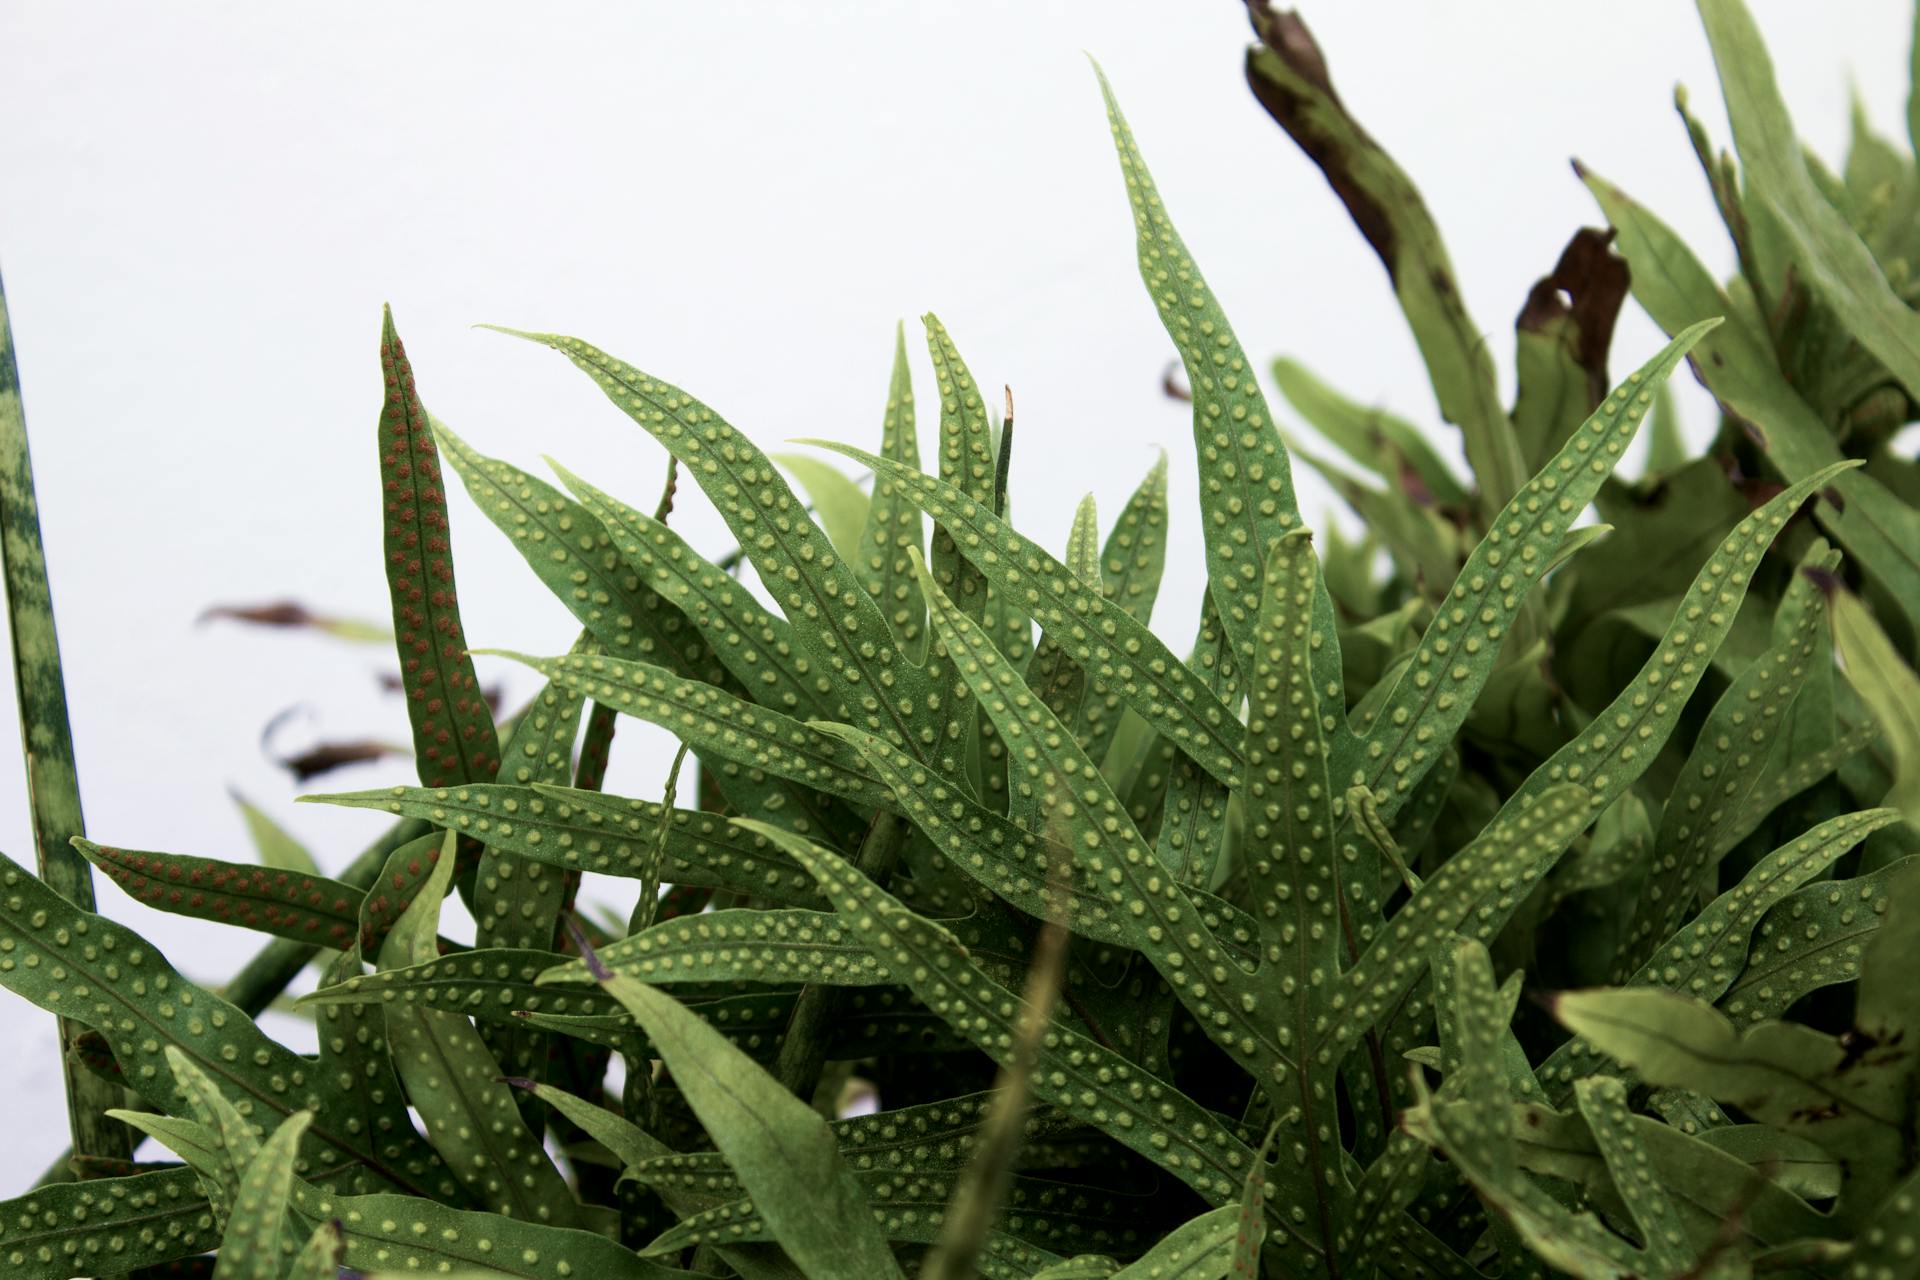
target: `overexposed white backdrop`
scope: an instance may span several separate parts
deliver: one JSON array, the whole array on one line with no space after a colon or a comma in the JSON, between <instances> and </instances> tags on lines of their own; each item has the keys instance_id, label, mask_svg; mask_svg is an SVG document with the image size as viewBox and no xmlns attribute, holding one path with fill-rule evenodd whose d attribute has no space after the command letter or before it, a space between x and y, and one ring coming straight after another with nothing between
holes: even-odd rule
<instances>
[{"instance_id":1,"label":"overexposed white backdrop","mask_svg":"<svg viewBox=\"0 0 1920 1280\"><path fill-rule=\"evenodd\" d=\"M296 597L318 610L379 619L385 611L375 447L380 304L391 301L428 406L480 449L537 471L544 453L642 507L658 494L665 455L554 354L469 326L482 321L577 334L702 396L765 446L799 436L877 439L895 320L908 320L927 440L935 416L917 316L937 311L985 387L1012 384L1020 411L1010 500L1022 529L1057 546L1083 492L1111 518L1164 443L1172 454L1172 560L1155 627L1183 647L1198 609L1200 549L1186 409L1158 391L1171 351L1134 269L1130 216L1086 57L1103 61L1178 225L1252 355L1293 354L1350 394L1424 423L1455 453L1381 269L1319 173L1251 99L1240 73L1247 23L1234 0L735 3L0 4L0 259L15 332L90 833L118 845L250 858L230 785L270 810L336 870L384 825L378 815L291 804L295 794L408 781L403 761L352 767L298 788L261 750L262 725L297 705L287 741L406 736L404 707L377 687L385 654L316 637L195 623L208 604ZM1728 138L1706 45L1689 6L1672 3L1328 3L1305 7L1347 105L1416 177L1445 234L1467 301L1510 385L1512 316L1577 226L1604 224L1566 162L1575 155L1660 212L1721 269L1732 260L1670 98L1679 81L1723 145ZM1910 6L1887 0L1808 7L1756 0L1801 135L1837 161L1855 91L1881 132L1903 136ZM450 486L461 603L471 644L559 653L577 627L455 484ZM67 1141L52 1018L0 994L0 1096L7 1098L0 1197L21 1191ZM102 909L148 933L190 977L216 985L260 943L256 936L152 913L101 881ZM659 731L622 724L609 789L657 796L671 747ZM32 858L22 771L0 766L0 850ZM710 553L731 540L690 484L673 523ZM1652 353L1660 337L1630 302L1614 341L1616 373ZM479 669L518 702L536 686L526 670L486 657ZM1334 502L1310 474L1296 471L1309 519L1322 523ZM1710 428L1710 405L1691 387L1682 407L1696 439ZM274 1030L309 1045L298 1019L274 1015Z\"/></svg>"}]
</instances>

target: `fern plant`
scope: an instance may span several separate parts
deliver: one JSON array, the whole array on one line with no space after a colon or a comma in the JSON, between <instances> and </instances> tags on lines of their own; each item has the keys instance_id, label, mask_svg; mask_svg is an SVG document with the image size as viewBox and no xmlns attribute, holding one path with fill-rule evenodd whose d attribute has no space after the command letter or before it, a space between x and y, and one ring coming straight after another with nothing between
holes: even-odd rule
<instances>
[{"instance_id":1,"label":"fern plant","mask_svg":"<svg viewBox=\"0 0 1920 1280\"><path fill-rule=\"evenodd\" d=\"M561 488L480 452L430 415L389 314L378 434L387 575L420 785L308 798L386 815L391 824L338 876L97 843L82 832L17 392L5 398L4 539L40 865L0 864L0 984L63 1018L76 1155L45 1184L0 1207L0 1273L45 1278L207 1264L223 1277L431 1272L547 1277L1178 1277L1911 1275L1920 1213L1911 971L1920 943L1914 464L1892 451L1912 407L1906 286L1913 161L1863 134L1842 182L1800 155L1738 0L1702 0L1742 153L1709 167L1741 252L1742 280L1723 291L1645 213L1590 176L1618 236L1583 232L1521 312L1516 403L1506 408L1414 185L1346 111L1304 24L1255 2L1254 94L1324 170L1383 260L1475 475L1460 480L1413 425L1357 406L1290 360L1273 370L1289 401L1350 463L1289 449L1243 348L1178 234L1103 76L1144 282L1187 372L1208 583L1192 643L1176 652L1149 625L1166 562L1166 467L1154 467L1105 536L1090 498L1058 557L1007 521L1013 433L932 316L939 467L925 474L903 333L875 451L816 441L873 473L870 494L818 457L770 456L706 402L575 337L517 333L581 369L670 456L668 493L650 514L555 464ZM519 657L547 682L517 716L492 722L460 620L443 463L582 628L568 654ZM88 863L152 906L272 935L261 957L216 993L91 907ZM658 801L601 789L617 717L660 726L683 745ZM1295 455L1330 473L1367 525L1360 542L1308 532L1290 478ZM1686 459L1662 388L1688 359L1728 418L1706 457ZM252 1019L316 956L316 1057L273 1043ZM1613 319L1630 283L1672 340L1616 386L1604 374ZM670 527L676 478L700 489L739 542L711 561ZM635 880L627 920L594 920L573 908L583 872ZM442 936L442 906L457 891L476 921L472 943ZM1648 420L1656 436L1644 478L1615 471ZM855 1081L878 1098L872 1115L842 1105Z\"/></svg>"}]
</instances>

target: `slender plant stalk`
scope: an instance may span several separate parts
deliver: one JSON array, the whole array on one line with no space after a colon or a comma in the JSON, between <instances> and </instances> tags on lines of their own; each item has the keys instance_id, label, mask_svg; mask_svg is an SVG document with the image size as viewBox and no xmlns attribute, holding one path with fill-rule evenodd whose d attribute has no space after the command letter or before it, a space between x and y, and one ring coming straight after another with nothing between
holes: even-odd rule
<instances>
[{"instance_id":1,"label":"slender plant stalk","mask_svg":"<svg viewBox=\"0 0 1920 1280\"><path fill-rule=\"evenodd\" d=\"M91 911L94 901L88 864L68 842L84 830L61 661L51 601L20 385L4 291L0 282L0 559L4 561L9 624L37 871L49 886L76 906ZM91 1157L126 1158L132 1150L130 1131L104 1114L121 1103L121 1089L87 1071L67 1051L83 1027L62 1018L59 1034L74 1151Z\"/></svg>"},{"instance_id":2,"label":"slender plant stalk","mask_svg":"<svg viewBox=\"0 0 1920 1280\"><path fill-rule=\"evenodd\" d=\"M803 1100L810 1100L819 1083L829 1044L829 1023L845 998L843 990L834 986L810 983L803 988L792 1011L773 1074L791 1091ZM875 884L885 885L912 829L891 812L878 811L859 851L857 866Z\"/></svg>"}]
</instances>

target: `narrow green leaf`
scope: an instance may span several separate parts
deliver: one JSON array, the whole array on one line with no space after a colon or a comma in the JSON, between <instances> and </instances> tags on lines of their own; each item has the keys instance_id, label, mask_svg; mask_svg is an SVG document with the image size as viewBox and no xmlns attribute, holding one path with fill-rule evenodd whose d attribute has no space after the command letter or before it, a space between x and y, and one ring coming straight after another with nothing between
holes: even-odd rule
<instances>
[{"instance_id":1,"label":"narrow green leaf","mask_svg":"<svg viewBox=\"0 0 1920 1280\"><path fill-rule=\"evenodd\" d=\"M1811 884L1796 891L1767 912L1753 932L1753 946L1745 967L1717 1003L1737 1023L1744 1025L1783 1015L1798 999L1819 988L1857 979L1869 943L1882 924L1890 900L1889 884L1908 869L1913 860L1903 859L1855 879Z\"/></svg>"},{"instance_id":2,"label":"narrow green leaf","mask_svg":"<svg viewBox=\"0 0 1920 1280\"><path fill-rule=\"evenodd\" d=\"M679 459L721 513L799 638L826 666L840 696L862 726L913 752L926 749L919 730L928 725L925 683L918 669L902 661L884 616L760 450L705 404L575 338L502 330L557 350L590 375L617 406Z\"/></svg>"},{"instance_id":3,"label":"narrow green leaf","mask_svg":"<svg viewBox=\"0 0 1920 1280\"><path fill-rule=\"evenodd\" d=\"M1502 644L1529 593L1580 514L1624 454L1659 385L1714 322L1704 322L1685 331L1614 391L1547 465L1515 493L1466 562L1366 735L1362 768L1354 781L1366 784L1378 796L1383 820L1390 822L1463 725L1494 669Z\"/></svg>"},{"instance_id":4,"label":"narrow green leaf","mask_svg":"<svg viewBox=\"0 0 1920 1280\"><path fill-rule=\"evenodd\" d=\"M473 1026L462 1014L398 1001L383 1005L395 1067L435 1149L476 1200L496 1212L527 1221L568 1225L578 1217L571 1190L522 1120L512 1090L500 1081L501 1069ZM437 921L454 870L456 833L449 829L427 883L392 928L380 952L381 969L428 963L438 957Z\"/></svg>"},{"instance_id":5,"label":"narrow green leaf","mask_svg":"<svg viewBox=\"0 0 1920 1280\"><path fill-rule=\"evenodd\" d=\"M313 1117L302 1111L284 1119L241 1173L221 1239L215 1280L280 1280L292 1249L283 1247L283 1228L286 1223L298 1143Z\"/></svg>"},{"instance_id":6,"label":"narrow green leaf","mask_svg":"<svg viewBox=\"0 0 1920 1280\"><path fill-rule=\"evenodd\" d=\"M127 1084L154 1108L172 1108L178 1084L165 1050L175 1049L249 1105L256 1125L306 1109L318 1117L305 1145L305 1169L320 1175L356 1163L376 1184L418 1189L427 1195L448 1195L444 1174L417 1162L417 1143L392 1143L334 1122L341 1109L329 1082L320 1079L309 1061L271 1041L238 1009L180 976L152 947L122 925L72 907L16 864L0 856L0 940L11 943L0 957L0 985L48 1010L73 1019L104 1034L126 1075Z\"/></svg>"},{"instance_id":7,"label":"narrow green leaf","mask_svg":"<svg viewBox=\"0 0 1920 1280\"><path fill-rule=\"evenodd\" d=\"M1616 960L1614 981L1622 981L1686 920L1704 876L1735 843L1774 759L1785 755L1786 738L1776 747L1776 734L1817 663L1829 660L1820 642L1827 618L1823 596L1807 574L1827 575L1836 566L1823 554L1817 563L1803 562L1776 617L1774 643L1726 688L1701 728L1664 807L1654 847L1658 852L1649 881L1637 898L1632 930Z\"/></svg>"},{"instance_id":8,"label":"narrow green leaf","mask_svg":"<svg viewBox=\"0 0 1920 1280\"><path fill-rule=\"evenodd\" d=\"M709 1133L749 1189L783 1247L804 1271L823 1276L901 1276L900 1268L874 1223L861 1186L842 1162L828 1123L718 1032L676 1000L632 977L605 972L597 975L606 991L626 1007L647 1031L666 1066Z\"/></svg>"},{"instance_id":9,"label":"narrow green leaf","mask_svg":"<svg viewBox=\"0 0 1920 1280\"><path fill-rule=\"evenodd\" d=\"M1882 730L1892 756L1893 785L1883 802L1900 810L1910 823L1920 827L1920 678L1901 656L1861 599L1841 586L1829 595L1835 649L1849 680Z\"/></svg>"},{"instance_id":10,"label":"narrow green leaf","mask_svg":"<svg viewBox=\"0 0 1920 1280\"><path fill-rule=\"evenodd\" d=\"M181 1167L122 1177L52 1184L0 1204L0 1261L11 1280L63 1280L76 1275L101 1275L157 1267L205 1252L217 1244L219 1233L214 1214L193 1170Z\"/></svg>"},{"instance_id":11,"label":"narrow green leaf","mask_svg":"<svg viewBox=\"0 0 1920 1280\"><path fill-rule=\"evenodd\" d=\"M724 686L729 678L714 653L673 603L663 598L624 563L608 530L587 510L545 482L504 461L481 454L440 422L432 423L434 435L477 507L508 537L536 575L611 656L648 661L687 677Z\"/></svg>"},{"instance_id":12,"label":"narrow green leaf","mask_svg":"<svg viewBox=\"0 0 1920 1280\"><path fill-rule=\"evenodd\" d=\"M593 990L551 988L540 984L539 977L561 961L553 952L527 949L475 949L366 974L340 976L301 998L299 1004L328 1007L408 1003L450 1011L492 1022L511 1024L516 1010L597 1015L618 1013L618 1005Z\"/></svg>"},{"instance_id":13,"label":"narrow green leaf","mask_svg":"<svg viewBox=\"0 0 1920 1280\"><path fill-rule=\"evenodd\" d=\"M1771 545L1802 501L1839 472L1859 464L1842 461L1788 487L1742 520L1707 560L1679 604L1662 639L1631 682L1581 732L1536 769L1502 806L1502 813L1525 807L1547 789L1575 779L1586 788L1596 814L1644 774L1679 721L1688 700L1710 669L1712 657L1730 633L1750 585Z\"/></svg>"},{"instance_id":14,"label":"narrow green leaf","mask_svg":"<svg viewBox=\"0 0 1920 1280\"><path fill-rule=\"evenodd\" d=\"M590 513L602 522L626 562L653 590L681 610L752 701L792 716L815 714L838 718L842 709L831 682L809 656L786 621L762 609L749 590L734 577L706 560L665 524L626 506L549 459L549 464Z\"/></svg>"},{"instance_id":15,"label":"narrow green leaf","mask_svg":"<svg viewBox=\"0 0 1920 1280\"><path fill-rule=\"evenodd\" d=\"M1056 717L1069 724L1077 722L1086 689L1085 672L1044 631L1026 670L1027 686L1044 701ZM1065 563L1081 582L1091 584L1101 582L1096 504L1092 494L1087 494L1078 504L1067 541Z\"/></svg>"},{"instance_id":16,"label":"narrow green leaf","mask_svg":"<svg viewBox=\"0 0 1920 1280\"><path fill-rule=\"evenodd\" d=\"M808 455L778 453L769 456L796 477L807 492L812 507L835 550L843 560L852 563L858 554L861 537L868 517L869 499L855 482L836 469Z\"/></svg>"},{"instance_id":17,"label":"narrow green leaf","mask_svg":"<svg viewBox=\"0 0 1920 1280\"><path fill-rule=\"evenodd\" d=\"M1650 953L1645 963L1625 981L1628 987L1663 987L1709 1002L1718 1001L1744 974L1751 940L1773 908L1823 872L1872 832L1900 819L1895 810L1883 809L1838 816L1763 857L1736 886L1718 897ZM1577 1080L1606 1067L1606 1060L1591 1044L1576 1037L1557 1049L1537 1070L1553 1101L1561 1101Z\"/></svg>"},{"instance_id":18,"label":"narrow green leaf","mask_svg":"<svg viewBox=\"0 0 1920 1280\"><path fill-rule=\"evenodd\" d=\"M1202 911L1182 885L1160 875L1161 865L1100 774L1041 703L1024 695L1024 682L972 621L962 615L923 571L921 583L935 640L953 656L955 666L999 731L1019 772L1008 779L1014 793L1031 797L1038 813L1059 827L1058 841L1074 848L1075 873L1104 886L1109 902L1108 918L1121 926L1130 947L1140 951L1180 996L1205 1031L1229 1053L1257 1061L1262 1048L1285 1062L1288 1058L1276 1039L1276 1029L1247 973L1210 932L1194 932L1184 922L1197 919Z\"/></svg>"},{"instance_id":19,"label":"narrow green leaf","mask_svg":"<svg viewBox=\"0 0 1920 1280\"><path fill-rule=\"evenodd\" d=\"M1654 1274L1679 1275L1694 1261L1682 1244L1686 1236L1669 1194L1645 1175L1652 1160L1628 1109L1625 1085L1612 1077L1594 1077L1581 1081L1575 1090L1578 1108L1585 1119L1639 1237L1648 1266Z\"/></svg>"},{"instance_id":20,"label":"narrow green leaf","mask_svg":"<svg viewBox=\"0 0 1920 1280\"><path fill-rule=\"evenodd\" d=\"M498 741L468 653L458 608L445 499L433 433L389 309L384 311L381 358L386 390L379 426L385 556L398 654L421 782L429 786L492 780L498 764Z\"/></svg>"},{"instance_id":21,"label":"narrow green leaf","mask_svg":"<svg viewBox=\"0 0 1920 1280\"><path fill-rule=\"evenodd\" d=\"M1587 792L1575 783L1562 783L1543 794L1534 806L1501 815L1473 842L1447 860L1393 916L1340 979L1346 1003L1318 1014L1313 1030L1313 1041L1352 1042L1390 1015L1410 1017L1426 1005L1417 981L1427 970L1432 950L1463 929L1482 946L1490 942L1591 817Z\"/></svg>"},{"instance_id":22,"label":"narrow green leaf","mask_svg":"<svg viewBox=\"0 0 1920 1280\"><path fill-rule=\"evenodd\" d=\"M1915 397L1920 399L1920 319L1891 286L1865 244L1814 184L1774 77L1772 63L1754 20L1740 0L1699 0L1698 7L1712 48L1743 169L1748 200L1765 203L1792 247L1795 273L1838 314L1856 339Z\"/></svg>"},{"instance_id":23,"label":"narrow green leaf","mask_svg":"<svg viewBox=\"0 0 1920 1280\"><path fill-rule=\"evenodd\" d=\"M869 949L830 912L783 909L729 909L670 919L597 951L603 966L654 985L742 981L771 984L820 983L841 987L880 985L894 980ZM591 980L586 960L553 968L542 982Z\"/></svg>"},{"instance_id":24,"label":"narrow green leaf","mask_svg":"<svg viewBox=\"0 0 1920 1280\"><path fill-rule=\"evenodd\" d=\"M292 1217L304 1232L337 1221L344 1231L343 1265L353 1271L410 1274L457 1274L464 1271L523 1280L566 1280L570 1277L612 1280L686 1280L687 1272L642 1259L621 1243L588 1231L515 1220L492 1213L459 1210L421 1198L391 1194L341 1195L296 1179L291 1200Z\"/></svg>"},{"instance_id":25,"label":"narrow green leaf","mask_svg":"<svg viewBox=\"0 0 1920 1280\"><path fill-rule=\"evenodd\" d=\"M924 527L919 507L901 499L889 478L875 475L870 498L867 523L862 532L859 554L853 559L854 573L889 623L903 652L918 658L924 645L924 609L907 555L909 549L924 554ZM903 327L898 324L886 410L883 419L880 454L916 471L921 467L915 426L915 409Z\"/></svg>"},{"instance_id":26,"label":"narrow green leaf","mask_svg":"<svg viewBox=\"0 0 1920 1280\"><path fill-rule=\"evenodd\" d=\"M1843 456L1828 425L1807 404L1777 366L1767 334L1736 319L1700 339L1693 365L1704 383L1731 415L1760 429L1767 460L1789 481L1803 478ZM1583 177L1617 233L1617 244L1632 266L1634 296L1664 330L1673 335L1706 318L1738 315L1711 275L1671 229L1602 178L1583 170ZM1857 566L1880 580L1915 625L1920 625L1920 510L1907 505L1866 472L1841 474L1834 482L1843 504L1822 503L1818 515Z\"/></svg>"},{"instance_id":27,"label":"narrow green leaf","mask_svg":"<svg viewBox=\"0 0 1920 1280\"><path fill-rule=\"evenodd\" d=\"M310 851L263 810L251 803L237 791L230 791L230 795L240 810L262 865L272 870L296 872L319 877L322 873Z\"/></svg>"},{"instance_id":28,"label":"narrow green leaf","mask_svg":"<svg viewBox=\"0 0 1920 1280\"><path fill-rule=\"evenodd\" d=\"M187 855L119 849L76 838L73 845L136 900L170 913L244 927L301 942L309 942L343 950L354 943L365 895L357 889L323 876Z\"/></svg>"},{"instance_id":29,"label":"narrow green leaf","mask_svg":"<svg viewBox=\"0 0 1920 1280\"><path fill-rule=\"evenodd\" d=\"M1163 1167L1211 1201L1233 1204L1253 1151L1184 1094L1068 1026L1058 1016L1045 1036L1033 1083L1034 1096L1080 1119L1100 1123L1117 1141ZM916 915L837 855L790 833L761 827L807 867L848 925L858 931L925 1003L997 1062L1010 1057L1023 1008L1020 998L970 959L967 950L949 929Z\"/></svg>"},{"instance_id":30,"label":"narrow green leaf","mask_svg":"<svg viewBox=\"0 0 1920 1280\"><path fill-rule=\"evenodd\" d=\"M1193 404L1193 433L1201 486L1201 510L1209 589L1242 668L1251 667L1254 626L1260 603L1262 556L1273 539L1301 525L1288 457L1250 361L1163 206L1155 184L1103 72L1095 65L1134 218L1140 275L1186 370ZM1324 623L1332 625L1331 601L1323 599L1314 606Z\"/></svg>"},{"instance_id":31,"label":"narrow green leaf","mask_svg":"<svg viewBox=\"0 0 1920 1280\"><path fill-rule=\"evenodd\" d=\"M984 506L937 480L910 472L886 459L829 441L807 440L802 442L854 457L895 482L901 494L953 531L963 550L1007 597L1038 623L1059 648L1083 668L1095 690L1110 687L1155 728L1166 734L1223 782L1233 782L1239 768L1242 732L1236 718L1143 623L1107 599L1099 587L1081 582L1071 569L1021 536Z\"/></svg>"},{"instance_id":32,"label":"narrow green leaf","mask_svg":"<svg viewBox=\"0 0 1920 1280\"><path fill-rule=\"evenodd\" d=\"M653 802L561 787L515 787L492 785L437 789L398 787L302 798L307 801L378 810L451 827L515 856L567 869L636 878L642 876L661 827L667 826L667 858L660 872L663 883L706 887L762 898L785 905L818 906L819 898L805 872L769 841L712 813L666 808Z\"/></svg>"},{"instance_id":33,"label":"narrow green leaf","mask_svg":"<svg viewBox=\"0 0 1920 1280\"><path fill-rule=\"evenodd\" d=\"M503 651L487 650L526 664L557 683L631 716L666 727L695 751L795 785L778 789L783 802L768 806L776 812L789 805L796 810L791 819L803 829L845 835L848 819L831 812L824 797L836 797L867 808L891 804L889 793L862 770L857 756L841 742L781 713L761 708L707 684L681 677L651 664L594 655L567 655L546 659Z\"/></svg>"}]
</instances>

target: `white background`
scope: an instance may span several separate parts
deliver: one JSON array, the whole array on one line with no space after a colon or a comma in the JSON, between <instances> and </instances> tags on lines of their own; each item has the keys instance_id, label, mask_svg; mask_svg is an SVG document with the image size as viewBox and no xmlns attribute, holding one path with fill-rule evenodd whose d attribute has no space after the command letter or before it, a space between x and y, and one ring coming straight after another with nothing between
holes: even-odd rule
<instances>
[{"instance_id":1,"label":"white background","mask_svg":"<svg viewBox=\"0 0 1920 1280\"><path fill-rule=\"evenodd\" d=\"M1155 624L1183 650L1198 606L1200 554L1186 412L1157 391L1172 352L1134 270L1129 214L1085 50L1105 64L1176 220L1252 355L1293 354L1350 394L1431 425L1453 453L1384 275L1318 172L1249 97L1240 72L1246 20L1232 1L755 4L60 5L0 3L0 256L17 340L90 832L112 843L247 859L251 850L225 789L236 785L292 826L333 870L383 827L378 815L291 805L297 789L261 752L261 727L288 706L308 707L286 741L406 735L403 707L375 688L386 655L317 638L194 623L207 604L295 596L319 610L377 618L385 611L375 457L380 303L391 300L428 406L479 448L537 471L543 453L650 509L664 455L559 356L469 326L478 321L576 333L702 396L766 446L799 435L876 441L895 319L908 319L927 440L934 407L916 317L936 309L984 386L1013 385L1020 414L1011 499L1024 530L1058 545L1083 491L1111 518L1164 442L1173 456L1172 565ZM1445 233L1470 308L1508 378L1513 315L1576 226L1601 220L1566 163L1574 154L1658 211L1721 270L1732 260L1670 99L1681 80L1722 145L1728 140L1705 41L1687 5L1451 2L1313 5L1307 11L1346 103L1415 176ZM1837 163L1853 84L1882 132L1902 139L1909 16L1892 0L1809 7L1762 0L1758 11L1803 137ZM454 485L454 536L466 632L474 645L558 653L577 627ZM7 1099L0 1196L22 1190L66 1141L51 1018L0 997L0 1095ZM218 984L259 942L251 935L154 914L103 882L103 909L149 933L191 977ZM657 796L668 752L658 731L623 725L609 789ZM0 768L0 850L31 861L22 773ZM673 523L713 554L730 545L719 520L686 485ZM1660 339L1630 302L1615 341L1616 374L1646 358ZM406 765L389 761L317 780L328 791L407 781ZM524 670L482 658L481 675L523 698L535 685ZM1310 520L1332 506L1312 476L1296 471ZM1696 439L1710 428L1707 402L1693 389L1683 406ZM296 1019L274 1027L309 1044Z\"/></svg>"}]
</instances>

